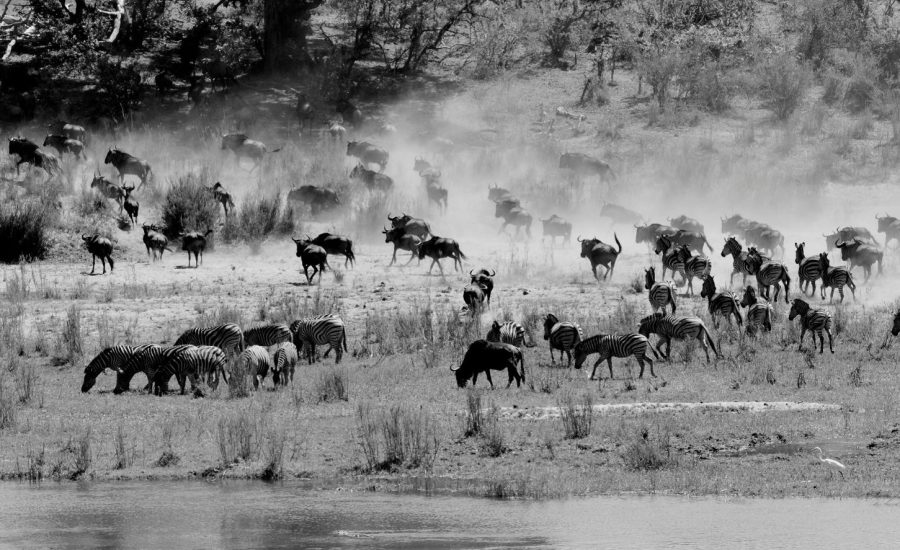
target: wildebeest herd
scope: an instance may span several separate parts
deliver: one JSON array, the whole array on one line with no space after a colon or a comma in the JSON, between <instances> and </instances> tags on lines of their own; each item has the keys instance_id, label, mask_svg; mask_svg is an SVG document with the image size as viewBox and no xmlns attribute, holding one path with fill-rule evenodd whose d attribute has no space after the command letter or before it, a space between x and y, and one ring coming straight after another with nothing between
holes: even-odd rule
<instances>
[{"instance_id":1,"label":"wildebeest herd","mask_svg":"<svg viewBox=\"0 0 900 550\"><path fill-rule=\"evenodd\" d=\"M739 295L720 287L711 272L715 259L704 252L715 252L702 222L684 215L670 218L664 223L646 223L641 215L620 205L603 202L597 214L620 228L628 223L635 228L635 243L659 258L659 266L645 266L643 287L651 307L634 332L585 336L578 324L546 312L542 321L553 364L555 351L567 355L567 364L580 369L589 355L597 355L590 378L595 378L597 367L605 360L613 378L612 358L635 357L642 377L647 364L655 377L654 360L670 359L672 340L697 340L708 361L721 355L711 331L700 317L680 314L678 288L685 286L687 299L693 299L696 279L715 331L723 318L729 330L741 330L754 337L771 330L780 319L776 309L780 298L790 305L787 322L800 318L800 350L807 331L822 354L826 335L834 353L833 320L827 309L815 305L817 287L823 300L829 287L843 302L845 286L857 298L853 270L861 266L867 283L876 264L881 274L885 247L893 240L900 242L900 218L877 215L877 232L885 236L881 244L866 227L839 227L825 236L825 251L808 254L808 242L794 242L797 289L804 297L791 299L791 268L783 261L787 252L784 235L770 225L736 215L721 218L722 247L719 255L732 267L727 288L733 288L735 275L742 277ZM99 373L109 368L117 373L116 393L126 391L135 372L146 374L148 391L163 394L174 375L183 394L188 380L197 393L202 379L215 388L220 378L228 379L227 361L234 360L257 388L271 370L276 386L291 382L298 354L304 351L310 363L316 359L315 346L328 344L339 362L348 344L343 322L337 315L296 320L293 324L245 328L229 325L191 329L171 345L115 346L104 350L87 366L82 391L89 391ZM484 372L492 387L490 370L507 370L510 383L525 381L523 348L535 346L521 322L494 323L486 337L470 344L461 365L452 369L461 388ZM434 234L426 219L384 212L390 225L383 228L385 243L394 246L389 267L396 262L397 251L410 252L408 262L430 258L429 275L436 264L444 277L442 260L450 259L456 272L463 272L465 256L458 241ZM118 204L132 226L138 224L140 206L134 194L154 180L150 163L116 148L109 148L104 161L117 169L118 183L96 174L89 186ZM87 134L83 127L61 122L52 125L43 145L57 150L56 156L26 138L10 138L8 151L21 163L43 169L51 178L61 170L58 155L84 159ZM343 256L345 269L356 266L354 244L348 237L323 232L315 237L293 238L308 286L329 267L328 256ZM373 192L391 193L395 181L384 173L391 157L388 151L367 141L348 141L345 154L357 161L347 176ZM513 239L530 240L534 216L511 190L492 184L486 196L492 202L499 229ZM580 257L588 261L595 281L612 280L623 246L616 232L612 244L579 235ZM462 290L462 305L470 319L490 310L492 292L505 290L495 285L496 269L469 270L470 281ZM609 183L618 177L608 164L583 153L563 153L557 166L577 177ZM344 202L334 189L305 184L288 192L287 200L306 205L313 217L337 208ZM427 198L442 214L447 210L449 192L442 182L442 169L418 156L412 167L422 181ZM255 172L271 149L244 134L227 134L221 138L221 150L232 152L238 164L249 159ZM178 235L189 266L200 267L212 227L186 229ZM555 213L541 219L542 241L550 237L550 248L571 243L573 223ZM92 275L99 257L104 273L114 271L113 242L97 234L81 236L92 257ZM160 226L143 224L143 242L152 261L161 260L171 243ZM226 216L235 209L234 198L219 182L207 189L210 199L223 207ZM342 140L347 129L334 123L329 129L331 136ZM846 265L833 265L828 253L837 250ZM892 334L900 334L900 312L896 313ZM137 185L125 183L126 175L138 179ZM746 284L748 276L756 280L756 286Z\"/></svg>"}]
</instances>

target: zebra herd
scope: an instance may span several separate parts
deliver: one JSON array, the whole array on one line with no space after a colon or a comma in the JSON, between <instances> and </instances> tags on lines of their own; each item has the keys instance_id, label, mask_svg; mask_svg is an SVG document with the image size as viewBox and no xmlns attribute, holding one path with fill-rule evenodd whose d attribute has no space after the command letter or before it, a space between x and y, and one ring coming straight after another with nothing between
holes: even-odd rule
<instances>
[{"instance_id":1,"label":"zebra herd","mask_svg":"<svg viewBox=\"0 0 900 550\"><path fill-rule=\"evenodd\" d=\"M205 381L214 391L221 379L230 384L230 376L249 377L257 390L271 370L274 387L292 384L300 350L305 353L309 365L317 360L316 346L328 345L324 358L334 349L336 363L340 363L347 346L346 330L342 319L338 315L328 314L296 320L290 324L268 324L242 330L237 324L231 323L216 326L187 329L172 345L116 345L103 350L85 367L82 392L87 392L95 385L97 377L108 369L116 373L115 395L128 392L132 377L143 372L148 382L144 389L150 393L161 395L167 392L169 382L174 375L183 396L188 381L196 395L201 395L200 382Z\"/></svg>"}]
</instances>

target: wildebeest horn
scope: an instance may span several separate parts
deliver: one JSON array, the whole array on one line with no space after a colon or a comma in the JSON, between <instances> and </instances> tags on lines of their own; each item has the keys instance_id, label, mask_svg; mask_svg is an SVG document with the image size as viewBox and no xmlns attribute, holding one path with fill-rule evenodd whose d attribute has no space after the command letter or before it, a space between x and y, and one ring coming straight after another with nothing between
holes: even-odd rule
<instances>
[{"instance_id":1,"label":"wildebeest horn","mask_svg":"<svg viewBox=\"0 0 900 550\"><path fill-rule=\"evenodd\" d=\"M86 237L83 233L82 235L82 239L84 240L88 240L89 237Z\"/></svg>"},{"instance_id":2,"label":"wildebeest horn","mask_svg":"<svg viewBox=\"0 0 900 550\"><path fill-rule=\"evenodd\" d=\"M837 239L834 242L835 246L838 246L839 248L840 245Z\"/></svg>"},{"instance_id":3,"label":"wildebeest horn","mask_svg":"<svg viewBox=\"0 0 900 550\"><path fill-rule=\"evenodd\" d=\"M579 235L576 240L578 241L576 242L580 242L583 240L579 237L581 236Z\"/></svg>"},{"instance_id":4,"label":"wildebeest horn","mask_svg":"<svg viewBox=\"0 0 900 550\"><path fill-rule=\"evenodd\" d=\"M496 275L496 271L492 269L490 275L492 277L494 277Z\"/></svg>"},{"instance_id":5,"label":"wildebeest horn","mask_svg":"<svg viewBox=\"0 0 900 550\"><path fill-rule=\"evenodd\" d=\"M452 372L456 372L459 368L459 366L455 367L455 369L452 365L450 368L450 369Z\"/></svg>"},{"instance_id":6,"label":"wildebeest horn","mask_svg":"<svg viewBox=\"0 0 900 550\"><path fill-rule=\"evenodd\" d=\"M387 219L392 220L395 218L392 218L390 212L389 213L387 216Z\"/></svg>"},{"instance_id":7,"label":"wildebeest horn","mask_svg":"<svg viewBox=\"0 0 900 550\"><path fill-rule=\"evenodd\" d=\"M292 237L292 240L296 243L302 242L301 241L300 239L296 239Z\"/></svg>"},{"instance_id":8,"label":"wildebeest horn","mask_svg":"<svg viewBox=\"0 0 900 550\"><path fill-rule=\"evenodd\" d=\"M473 271L475 270L470 270L469 274L470 276L474 276Z\"/></svg>"}]
</instances>

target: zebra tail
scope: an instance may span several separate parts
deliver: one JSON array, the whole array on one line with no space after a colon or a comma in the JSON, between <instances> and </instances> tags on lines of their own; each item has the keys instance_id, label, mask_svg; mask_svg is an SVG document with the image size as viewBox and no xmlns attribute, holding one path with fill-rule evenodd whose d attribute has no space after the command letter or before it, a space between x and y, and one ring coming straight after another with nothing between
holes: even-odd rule
<instances>
[{"instance_id":1,"label":"zebra tail","mask_svg":"<svg viewBox=\"0 0 900 550\"><path fill-rule=\"evenodd\" d=\"M524 383L526 379L525 376L526 376L525 371L524 356L525 355L520 352L519 351L518 361L519 359L520 367L520 374L522 382Z\"/></svg>"},{"instance_id":2,"label":"zebra tail","mask_svg":"<svg viewBox=\"0 0 900 550\"><path fill-rule=\"evenodd\" d=\"M347 342L346 331L345 327L342 331L342 343L343 349L346 353L348 351Z\"/></svg>"},{"instance_id":3,"label":"zebra tail","mask_svg":"<svg viewBox=\"0 0 900 550\"><path fill-rule=\"evenodd\" d=\"M714 342L709 331L705 325L703 325L703 329L705 337L717 357L719 356L719 352L718 352Z\"/></svg>"},{"instance_id":4,"label":"zebra tail","mask_svg":"<svg viewBox=\"0 0 900 550\"><path fill-rule=\"evenodd\" d=\"M460 257L460 258L465 259L467 259L465 255L462 252L457 242L456 247L456 251Z\"/></svg>"}]
</instances>

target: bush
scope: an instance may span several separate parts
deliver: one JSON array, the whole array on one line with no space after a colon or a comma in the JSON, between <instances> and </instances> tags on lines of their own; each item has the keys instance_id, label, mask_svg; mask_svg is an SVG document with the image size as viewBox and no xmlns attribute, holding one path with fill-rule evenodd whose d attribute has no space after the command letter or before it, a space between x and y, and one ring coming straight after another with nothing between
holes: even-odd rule
<instances>
[{"instance_id":1,"label":"bush","mask_svg":"<svg viewBox=\"0 0 900 550\"><path fill-rule=\"evenodd\" d=\"M625 466L632 470L656 470L664 468L674 463L670 453L671 450L667 436L664 442L656 442L650 436L649 430L645 427L641 429L639 433L631 444L627 446L622 455Z\"/></svg>"},{"instance_id":2,"label":"bush","mask_svg":"<svg viewBox=\"0 0 900 550\"><path fill-rule=\"evenodd\" d=\"M439 442L436 421L430 413L421 409L417 410L396 405L375 414L367 404L360 404L357 408L357 430L360 446L368 471L389 470L402 466L409 468L423 467L430 470L437 455Z\"/></svg>"},{"instance_id":3,"label":"bush","mask_svg":"<svg viewBox=\"0 0 900 550\"><path fill-rule=\"evenodd\" d=\"M51 207L41 201L29 199L20 202L8 203L0 206L0 241L3 245L0 249L0 262L7 263L14 263L22 261L31 261L45 258L50 246L46 231L47 227L53 223L55 214Z\"/></svg>"},{"instance_id":4,"label":"bush","mask_svg":"<svg viewBox=\"0 0 900 550\"><path fill-rule=\"evenodd\" d=\"M761 92L769 107L779 120L786 120L800 105L810 82L810 74L806 66L798 62L792 55L782 54L762 64L759 70L759 77L761 81Z\"/></svg>"},{"instance_id":5,"label":"bush","mask_svg":"<svg viewBox=\"0 0 900 550\"><path fill-rule=\"evenodd\" d=\"M5 387L3 376L0 376L0 430L17 426L17 406L15 394Z\"/></svg>"},{"instance_id":6,"label":"bush","mask_svg":"<svg viewBox=\"0 0 900 550\"><path fill-rule=\"evenodd\" d=\"M560 417L564 427L566 439L579 439L589 436L591 431L593 412L593 397L589 392L582 395L581 399L576 400L571 393L567 393L559 400L558 405L560 412Z\"/></svg>"},{"instance_id":7,"label":"bush","mask_svg":"<svg viewBox=\"0 0 900 550\"><path fill-rule=\"evenodd\" d=\"M181 177L166 193L162 216L165 227L164 231L167 237L172 239L187 231L203 231L217 227L221 208L213 198L207 187L212 185L211 176L205 171L198 174L191 173Z\"/></svg>"},{"instance_id":8,"label":"bush","mask_svg":"<svg viewBox=\"0 0 900 550\"><path fill-rule=\"evenodd\" d=\"M251 457L254 429L252 424L245 414L239 412L220 417L217 424L216 439L222 466L227 467L239 460L247 460Z\"/></svg>"},{"instance_id":9,"label":"bush","mask_svg":"<svg viewBox=\"0 0 900 550\"><path fill-rule=\"evenodd\" d=\"M277 193L274 196L248 200L242 203L240 210L237 214L226 219L225 227L222 232L222 237L225 242L245 241L255 250L266 237L271 234L290 234L294 231L293 211L289 204L282 212L281 203L281 195Z\"/></svg>"},{"instance_id":10,"label":"bush","mask_svg":"<svg viewBox=\"0 0 900 550\"><path fill-rule=\"evenodd\" d=\"M349 399L347 378L344 372L337 370L331 370L322 375L319 379L316 388L316 394L318 402L346 401Z\"/></svg>"}]
</instances>

